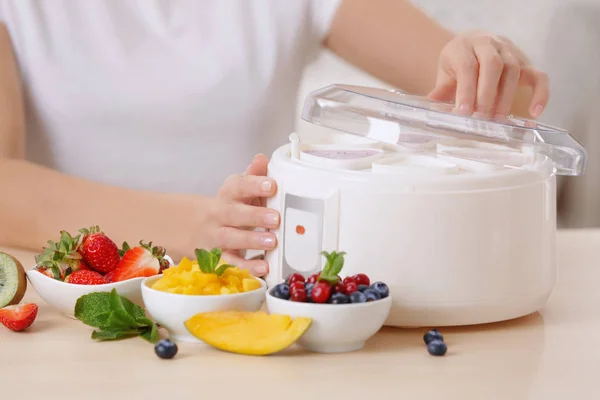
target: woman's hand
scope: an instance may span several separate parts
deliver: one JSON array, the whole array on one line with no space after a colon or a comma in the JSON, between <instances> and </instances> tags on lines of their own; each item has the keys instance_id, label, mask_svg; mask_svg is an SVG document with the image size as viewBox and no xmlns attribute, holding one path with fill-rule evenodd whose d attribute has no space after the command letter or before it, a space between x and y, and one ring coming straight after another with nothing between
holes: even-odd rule
<instances>
[{"instance_id":1,"label":"woman's hand","mask_svg":"<svg viewBox=\"0 0 600 400\"><path fill-rule=\"evenodd\" d=\"M463 114L470 114L474 112L481 112L488 116L505 115L509 113L519 85L532 87L533 95L527 110L532 118L538 118L542 113L549 99L549 89L548 76L543 72L533 67L522 52L508 39L487 33L476 31L458 35L445 46L440 55L436 87L429 95L431 99L443 101L454 101L459 112Z\"/></svg>"},{"instance_id":2,"label":"woman's hand","mask_svg":"<svg viewBox=\"0 0 600 400\"><path fill-rule=\"evenodd\" d=\"M232 175L223 184L215 198L211 200L199 227L202 231L203 242L211 248L221 248L223 252L223 258L227 262L249 270L255 275L262 276L268 272L268 265L266 261L258 259L250 260L244 259L242 255L246 249L261 250L271 250L277 245L275 235L269 232L254 231L255 228L275 229L279 227L280 217L277 211L265 208L266 199L276 193L276 183L271 179L266 177L268 160L264 155L257 155L244 175Z\"/></svg>"}]
</instances>

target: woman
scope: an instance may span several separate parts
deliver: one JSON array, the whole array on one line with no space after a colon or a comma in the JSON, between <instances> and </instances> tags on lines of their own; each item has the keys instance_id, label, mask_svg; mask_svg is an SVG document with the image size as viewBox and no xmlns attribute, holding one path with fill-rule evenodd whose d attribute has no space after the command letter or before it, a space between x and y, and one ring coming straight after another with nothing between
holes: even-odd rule
<instances>
[{"instance_id":1,"label":"woman","mask_svg":"<svg viewBox=\"0 0 600 400\"><path fill-rule=\"evenodd\" d=\"M0 244L37 249L61 229L71 230L98 224L118 241L143 239L164 245L175 257L188 253L196 247L219 247L228 250L227 259L260 275L269 268L263 260L243 260L237 251L245 249L268 250L277 245L273 234L248 228L277 228L280 215L260 205L276 191L276 184L265 177L268 158L258 155L241 175L253 154L268 153L281 144L293 129L296 93L304 66L323 45L348 61L399 88L441 100L455 100L458 111L468 114L474 110L501 115L511 110L537 118L542 112L549 98L547 76L533 67L510 41L480 31L453 36L407 1L391 0L85 0L0 0L0 20L3 24L0 40L0 181L4 188L0 201Z\"/></svg>"}]
</instances>

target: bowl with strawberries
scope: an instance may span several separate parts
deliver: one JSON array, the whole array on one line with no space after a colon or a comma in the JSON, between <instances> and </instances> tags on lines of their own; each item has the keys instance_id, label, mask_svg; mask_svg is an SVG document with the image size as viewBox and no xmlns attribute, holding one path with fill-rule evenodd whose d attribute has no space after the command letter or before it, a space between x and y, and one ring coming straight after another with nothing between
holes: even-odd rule
<instances>
[{"instance_id":1,"label":"bowl with strawberries","mask_svg":"<svg viewBox=\"0 0 600 400\"><path fill-rule=\"evenodd\" d=\"M269 289L266 295L266 302L269 313L273 314L288 315L292 317L307 317L312 319L311 327L296 343L301 347L313 352L328 353L350 352L362 349L368 339L375 335L383 326L391 310L392 298L387 284L380 281L372 282L366 274L362 273L342 278L340 274L343 268L346 253L334 251L330 253L322 252L327 261L321 272L306 277L298 273L291 274L282 282Z\"/></svg>"},{"instance_id":2,"label":"bowl with strawberries","mask_svg":"<svg viewBox=\"0 0 600 400\"><path fill-rule=\"evenodd\" d=\"M36 264L26 272L27 278L38 294L44 301L70 318L74 318L74 309L77 299L84 295L94 292L111 292L113 288L121 295L142 307L141 283L145 278L159 274L173 263L167 255L164 248L140 241L138 245L131 247L125 241L121 249L97 225L93 227L79 230L79 234L74 236L66 231L61 231L58 241L49 240L48 244L36 258Z\"/></svg>"}]
</instances>

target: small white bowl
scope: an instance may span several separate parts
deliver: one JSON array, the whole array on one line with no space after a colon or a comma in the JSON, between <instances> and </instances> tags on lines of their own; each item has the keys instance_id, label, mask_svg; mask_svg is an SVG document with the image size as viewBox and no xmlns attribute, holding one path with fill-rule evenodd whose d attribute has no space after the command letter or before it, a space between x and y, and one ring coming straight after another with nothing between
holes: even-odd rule
<instances>
[{"instance_id":1,"label":"small white bowl","mask_svg":"<svg viewBox=\"0 0 600 400\"><path fill-rule=\"evenodd\" d=\"M174 341L193 343L204 343L189 332L183 323L198 313L218 311L259 311L265 299L266 284L263 280L258 279L261 284L261 288L248 292L224 295L193 295L175 294L156 290L151 287L162 275L146 278L141 285L142 297L150 317L166 329Z\"/></svg>"},{"instance_id":2,"label":"small white bowl","mask_svg":"<svg viewBox=\"0 0 600 400\"><path fill-rule=\"evenodd\" d=\"M55 308L68 317L75 319L74 314L74 309L77 299L84 295L95 292L111 292L113 288L117 290L118 294L128 299L139 306L143 307L140 284L145 278L135 278L120 282L98 285L88 285L70 284L51 278L36 270L34 266L26 272L28 279L38 294L46 303Z\"/></svg>"},{"instance_id":3,"label":"small white bowl","mask_svg":"<svg viewBox=\"0 0 600 400\"><path fill-rule=\"evenodd\" d=\"M312 352L327 353L336 353L356 351L363 348L366 341L377 333L382 327L390 312L392 301L391 295L383 299L366 303L350 304L323 304L294 302L277 298L267 292L266 301L269 314L275 314L288 315L294 318L299 317L310 317L312 321L311 326L300 338L297 343L301 347Z\"/></svg>"}]
</instances>

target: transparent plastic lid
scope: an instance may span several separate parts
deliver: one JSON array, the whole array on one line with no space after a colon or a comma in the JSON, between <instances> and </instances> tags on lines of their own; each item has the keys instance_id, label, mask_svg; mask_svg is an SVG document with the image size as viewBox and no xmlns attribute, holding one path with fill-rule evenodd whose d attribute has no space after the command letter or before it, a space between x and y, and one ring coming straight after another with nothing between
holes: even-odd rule
<instances>
[{"instance_id":1,"label":"transparent plastic lid","mask_svg":"<svg viewBox=\"0 0 600 400\"><path fill-rule=\"evenodd\" d=\"M575 176L583 174L586 164L587 154L585 148L574 139L567 131L532 121L511 116L493 119L485 118L477 113L468 116L460 115L451 103L433 102L424 97L408 95L399 91L348 85L332 85L313 92L307 96L301 117L308 122L381 142L400 145L408 145L446 139L461 139L499 144L530 153L545 155L553 161L557 174Z\"/></svg>"}]
</instances>

